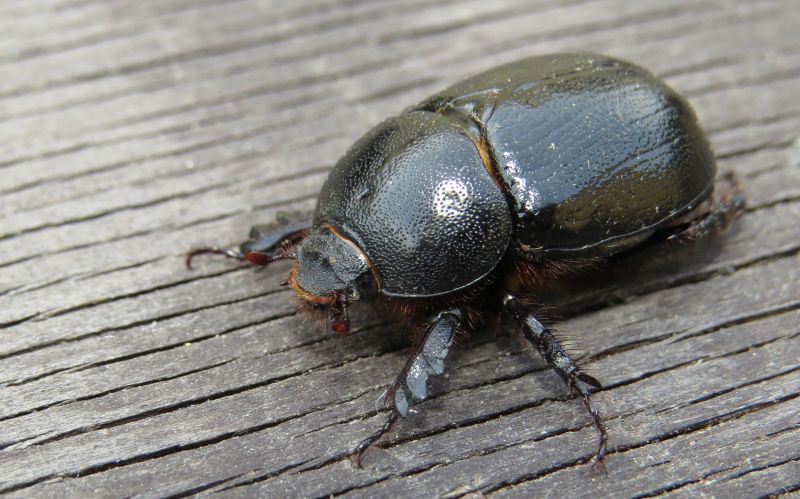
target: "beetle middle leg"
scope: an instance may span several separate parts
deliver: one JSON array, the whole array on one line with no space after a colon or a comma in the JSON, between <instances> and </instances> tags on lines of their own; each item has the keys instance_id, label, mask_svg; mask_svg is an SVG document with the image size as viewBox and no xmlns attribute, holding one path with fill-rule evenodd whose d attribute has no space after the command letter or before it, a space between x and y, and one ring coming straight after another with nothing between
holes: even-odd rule
<instances>
[{"instance_id":1,"label":"beetle middle leg","mask_svg":"<svg viewBox=\"0 0 800 499\"><path fill-rule=\"evenodd\" d=\"M593 423L599 434L599 442L595 457L594 471L605 472L604 458L607 452L607 442L608 438L604 423L591 399L591 389L602 389L600 383L593 377L581 372L574 361L551 332L521 302L517 297L510 293L506 293L503 299L504 308L516 322L526 339L533 344L550 367L554 369L568 386L573 393L579 396L583 405L589 413Z\"/></svg>"},{"instance_id":2,"label":"beetle middle leg","mask_svg":"<svg viewBox=\"0 0 800 499\"><path fill-rule=\"evenodd\" d=\"M384 395L384 405L390 412L386 422L380 429L360 443L351 454L351 458L360 468L363 454L391 430L400 417L406 417L409 406L409 395L418 401L427 398L427 381L430 375L441 375L444 371L444 361L452 344L455 334L462 324L465 313L457 307L440 312L431 322L406 361L403 368L392 385Z\"/></svg>"}]
</instances>

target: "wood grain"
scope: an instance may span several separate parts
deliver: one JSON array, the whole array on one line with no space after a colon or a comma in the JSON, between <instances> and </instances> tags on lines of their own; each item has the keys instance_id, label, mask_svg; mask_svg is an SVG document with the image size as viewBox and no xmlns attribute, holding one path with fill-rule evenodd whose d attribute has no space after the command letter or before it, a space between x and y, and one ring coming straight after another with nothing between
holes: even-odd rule
<instances>
[{"instance_id":1,"label":"wood grain","mask_svg":"<svg viewBox=\"0 0 800 499\"><path fill-rule=\"evenodd\" d=\"M581 496L765 496L798 493L800 470L800 101L800 4L789 0L744 1L502 0L187 1L12 0L0 9L0 223L0 492L19 497L215 496L348 496L356 497L489 495L498 497ZM562 334L574 337L588 370L607 387L595 397L612 436L606 477L588 474L595 436L584 413L556 376L510 332L477 331L452 354L448 373L400 425L386 448L369 452L365 469L353 468L346 453L383 423L374 404L401 366L408 343L402 328L367 308L354 309L352 334L333 339L296 312L296 298L278 284L288 269L280 264L258 273L218 259L203 259L192 272L182 266L189 247L240 241L252 223L268 221L280 210L311 207L332 163L346 147L378 121L461 77L526 55L565 50L595 50L630 59L657 72L692 101L714 145L721 168L741 176L750 201L746 215L725 236L688 245L648 250L576 279L564 292L542 298Z\"/></svg>"}]
</instances>

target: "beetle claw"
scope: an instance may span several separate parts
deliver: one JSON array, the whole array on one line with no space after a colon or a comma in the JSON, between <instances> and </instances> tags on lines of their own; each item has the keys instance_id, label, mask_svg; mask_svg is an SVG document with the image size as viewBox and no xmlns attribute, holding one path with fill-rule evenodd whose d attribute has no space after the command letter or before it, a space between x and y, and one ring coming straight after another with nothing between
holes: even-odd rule
<instances>
[{"instance_id":1,"label":"beetle claw","mask_svg":"<svg viewBox=\"0 0 800 499\"><path fill-rule=\"evenodd\" d=\"M604 458L600 458L595 460L595 461L591 467L591 474L595 476L600 475L609 475L606 467Z\"/></svg>"},{"instance_id":2,"label":"beetle claw","mask_svg":"<svg viewBox=\"0 0 800 499\"><path fill-rule=\"evenodd\" d=\"M595 378L585 373L579 373L576 377L577 381L582 382L590 386L596 390L602 390L603 388L600 382Z\"/></svg>"},{"instance_id":3,"label":"beetle claw","mask_svg":"<svg viewBox=\"0 0 800 499\"><path fill-rule=\"evenodd\" d=\"M354 452L349 455L350 462L359 469L363 469L362 457L363 453L358 453Z\"/></svg>"}]
</instances>

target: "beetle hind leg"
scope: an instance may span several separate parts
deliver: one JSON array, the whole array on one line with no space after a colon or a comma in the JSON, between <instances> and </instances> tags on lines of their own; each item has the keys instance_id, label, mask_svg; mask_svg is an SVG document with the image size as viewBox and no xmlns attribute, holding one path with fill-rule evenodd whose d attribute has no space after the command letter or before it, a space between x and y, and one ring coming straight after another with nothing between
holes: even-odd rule
<instances>
[{"instance_id":1,"label":"beetle hind leg","mask_svg":"<svg viewBox=\"0 0 800 499\"><path fill-rule=\"evenodd\" d=\"M716 185L711 202L711 208L704 213L688 221L688 223L677 232L669 236L670 240L680 239L691 240L700 238L708 235L725 231L730 225L734 219L741 215L746 206L746 199L743 191L733 172L728 171L723 174L720 180Z\"/></svg>"},{"instance_id":2,"label":"beetle hind leg","mask_svg":"<svg viewBox=\"0 0 800 499\"><path fill-rule=\"evenodd\" d=\"M601 384L593 377L580 371L576 363L566 351L558 340L521 302L516 296L506 292L503 301L504 309L511 315L527 340L533 344L549 366L555 370L568 386L573 394L579 396L583 406L589 412L593 424L599 435L599 442L592 471L605 472L604 459L606 455L608 438L606 429L597 409L591 398L592 390L602 390Z\"/></svg>"},{"instance_id":3,"label":"beetle hind leg","mask_svg":"<svg viewBox=\"0 0 800 499\"><path fill-rule=\"evenodd\" d=\"M400 417L406 417L409 407L409 395L415 400L424 400L427 396L427 381L430 375L441 375L444 371L444 362L457 331L461 326L464 312L456 307L441 312L431 321L421 339L408 357L403 368L392 385L383 396L384 407L390 410L386 423L372 435L361 442L351 453L351 458L357 466L361 467L362 456L370 448L378 443L384 436L390 432Z\"/></svg>"}]
</instances>

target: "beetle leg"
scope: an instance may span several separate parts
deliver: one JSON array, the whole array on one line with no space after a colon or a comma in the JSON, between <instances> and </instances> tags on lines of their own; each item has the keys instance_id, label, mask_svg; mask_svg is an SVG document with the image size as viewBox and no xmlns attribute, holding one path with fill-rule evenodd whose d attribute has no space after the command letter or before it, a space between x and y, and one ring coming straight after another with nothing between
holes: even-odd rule
<instances>
[{"instance_id":1,"label":"beetle leg","mask_svg":"<svg viewBox=\"0 0 800 499\"><path fill-rule=\"evenodd\" d=\"M594 471L605 472L604 458L607 451L607 434L604 423L590 397L592 388L598 390L602 388L599 382L593 377L581 372L574 361L551 332L524 306L516 296L506 293L502 302L505 309L513 318L527 340L533 344L550 367L556 371L569 387L572 392L580 397L583 405L589 413L593 423L599 434L599 442L593 467Z\"/></svg>"},{"instance_id":2,"label":"beetle leg","mask_svg":"<svg viewBox=\"0 0 800 499\"><path fill-rule=\"evenodd\" d=\"M409 356L403 368L392 385L383 396L384 407L390 410L386 423L375 433L361 442L351 453L351 458L357 466L361 467L361 460L364 453L390 431L399 418L406 416L409 408L409 393L413 399L422 400L427 397L427 381L430 375L441 375L444 371L444 361L452 344L456 332L461 325L464 314L456 307L441 312L431 321L423 336Z\"/></svg>"},{"instance_id":3,"label":"beetle leg","mask_svg":"<svg viewBox=\"0 0 800 499\"><path fill-rule=\"evenodd\" d=\"M265 266L274 261L293 257L295 247L306 238L311 228L311 219L295 221L285 221L279 224L259 225L252 227L249 235L250 239L240 244L240 251L246 260L255 265Z\"/></svg>"},{"instance_id":4,"label":"beetle leg","mask_svg":"<svg viewBox=\"0 0 800 499\"><path fill-rule=\"evenodd\" d=\"M266 225L258 225L251 228L248 240L241 243L240 248L223 248L215 246L195 249L189 252L186 257L186 266L191 269L192 258L200 254L220 254L241 261L247 261L255 265L265 266L274 261L293 257L293 252L296 246L307 236L311 226L311 218L306 218L299 220L288 220L279 216L279 220L275 223Z\"/></svg>"},{"instance_id":5,"label":"beetle leg","mask_svg":"<svg viewBox=\"0 0 800 499\"><path fill-rule=\"evenodd\" d=\"M743 212L746 202L742 188L731 171L725 173L715 187L715 198L711 209L697 218L690 221L688 225L677 233L670 235L668 239L696 239L714 233L721 232L727 229L733 220Z\"/></svg>"},{"instance_id":6,"label":"beetle leg","mask_svg":"<svg viewBox=\"0 0 800 499\"><path fill-rule=\"evenodd\" d=\"M244 255L236 248L225 248L217 246L208 247L198 248L190 251L185 258L185 264L188 269L192 269L192 260L197 256L201 254L216 254L225 256L229 258L235 259L243 262L245 259Z\"/></svg>"}]
</instances>

